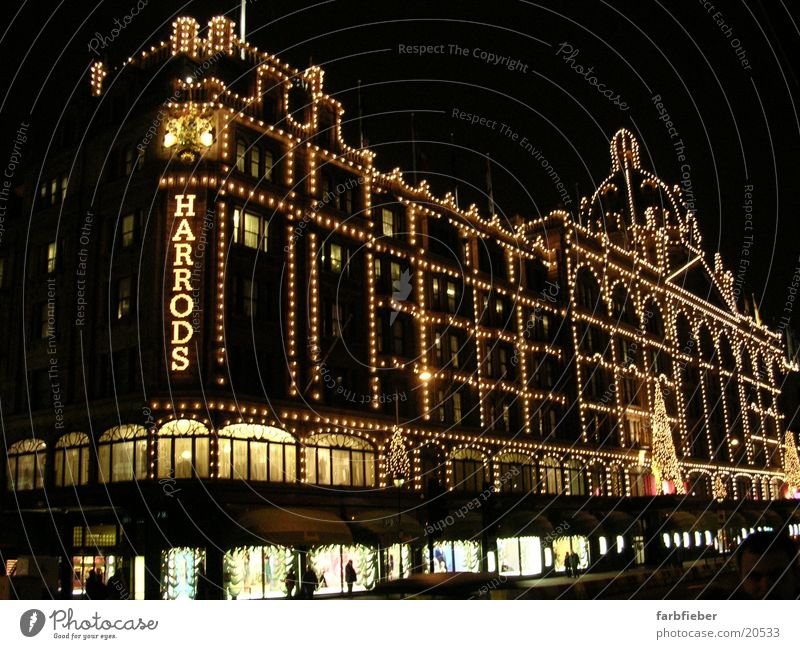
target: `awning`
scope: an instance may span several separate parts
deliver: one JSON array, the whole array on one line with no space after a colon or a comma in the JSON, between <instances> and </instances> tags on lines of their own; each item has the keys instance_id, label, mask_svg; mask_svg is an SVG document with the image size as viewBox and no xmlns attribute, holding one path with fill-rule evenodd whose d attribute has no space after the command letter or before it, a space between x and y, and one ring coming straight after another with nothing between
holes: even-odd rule
<instances>
[{"instance_id":1,"label":"awning","mask_svg":"<svg viewBox=\"0 0 800 649\"><path fill-rule=\"evenodd\" d=\"M364 510L352 516L350 522L356 537L379 543L385 547L399 542L413 542L420 539L425 535L422 525L413 517L405 512L399 515L396 511L386 510Z\"/></svg>"},{"instance_id":2,"label":"awning","mask_svg":"<svg viewBox=\"0 0 800 649\"><path fill-rule=\"evenodd\" d=\"M503 518L499 525L497 536L501 538L507 538L527 536L545 536L553 533L553 526L549 519L540 513L525 511L513 511Z\"/></svg>"},{"instance_id":3,"label":"awning","mask_svg":"<svg viewBox=\"0 0 800 649\"><path fill-rule=\"evenodd\" d=\"M440 539L449 541L470 540L480 540L483 530L482 519L480 515L473 512L465 513L459 516L457 512L446 517L437 524L442 527Z\"/></svg>"},{"instance_id":4,"label":"awning","mask_svg":"<svg viewBox=\"0 0 800 649\"><path fill-rule=\"evenodd\" d=\"M602 531L602 526L595 516L586 512L568 512L560 514L554 514L549 517L551 522L556 529L560 528L564 530L561 536L569 536L577 534L582 535L596 534Z\"/></svg>"},{"instance_id":5,"label":"awning","mask_svg":"<svg viewBox=\"0 0 800 649\"><path fill-rule=\"evenodd\" d=\"M718 516L716 512L707 511L698 515L693 526L693 531L705 531L716 532L721 526Z\"/></svg>"},{"instance_id":6,"label":"awning","mask_svg":"<svg viewBox=\"0 0 800 649\"><path fill-rule=\"evenodd\" d=\"M325 510L294 508L263 507L249 510L239 516L238 522L242 529L242 534L236 534L240 537L249 537L249 544L267 543L288 546L306 546L326 544L349 544L353 542L352 534L347 524L337 516Z\"/></svg>"},{"instance_id":7,"label":"awning","mask_svg":"<svg viewBox=\"0 0 800 649\"><path fill-rule=\"evenodd\" d=\"M626 513L618 511L613 511L606 514L598 514L599 522L603 529L610 534L628 534L636 532L638 528L634 517Z\"/></svg>"},{"instance_id":8,"label":"awning","mask_svg":"<svg viewBox=\"0 0 800 649\"><path fill-rule=\"evenodd\" d=\"M684 532L692 531L695 525L696 517L686 512L672 512L662 523L661 528L661 532L673 531Z\"/></svg>"}]
</instances>

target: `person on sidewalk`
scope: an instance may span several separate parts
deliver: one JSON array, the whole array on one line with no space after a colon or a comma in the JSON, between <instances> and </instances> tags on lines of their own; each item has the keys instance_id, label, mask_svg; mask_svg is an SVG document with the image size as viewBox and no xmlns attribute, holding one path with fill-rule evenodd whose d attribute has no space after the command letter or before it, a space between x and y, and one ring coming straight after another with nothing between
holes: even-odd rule
<instances>
[{"instance_id":1,"label":"person on sidewalk","mask_svg":"<svg viewBox=\"0 0 800 649\"><path fill-rule=\"evenodd\" d=\"M356 571L354 569L352 560L349 560L346 565L345 570L345 579L347 586L348 596L352 596L353 586L357 579Z\"/></svg>"}]
</instances>

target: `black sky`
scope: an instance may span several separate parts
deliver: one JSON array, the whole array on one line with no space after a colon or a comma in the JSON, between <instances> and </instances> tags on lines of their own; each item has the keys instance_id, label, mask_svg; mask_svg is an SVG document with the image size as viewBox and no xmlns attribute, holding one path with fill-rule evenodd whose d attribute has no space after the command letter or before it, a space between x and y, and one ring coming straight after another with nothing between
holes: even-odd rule
<instances>
[{"instance_id":1,"label":"black sky","mask_svg":"<svg viewBox=\"0 0 800 649\"><path fill-rule=\"evenodd\" d=\"M378 3L341 0L317 2L248 1L248 41L300 68L315 63L325 68L327 89L345 104L347 118L356 118L357 84L361 80L365 132L382 168L411 168L411 112L415 113L418 167L439 194L458 186L462 205L475 201L484 208L485 153L493 159L495 206L505 215L535 216L557 207L561 199L549 177L518 141L525 136L548 160L568 186L571 196L588 194L609 172L608 140L620 126L640 135L644 164L671 184L681 181L681 166L667 130L654 107L653 96L659 94L684 144L700 225L710 257L719 249L729 269L737 272L747 235L753 235L752 262L745 274L747 291L755 294L767 322L782 315L792 272L800 265L798 163L800 135L797 56L800 39L798 9L787 2L716 2L658 2L528 2L505 0L488 3L411 1ZM19 122L30 122L32 137L50 133L69 94L87 92L88 44L96 32L105 37L137 5L135 0L113 2L3 2L3 80L0 161L10 155ZM167 39L174 15L194 15L204 26L210 16L226 13L238 21L237 2L150 2L101 53L112 66L155 41ZM594 67L594 75L629 105L622 111L576 73L557 51L561 42L579 50L572 63ZM471 54L476 50L520 60L525 72L493 66ZM454 107L498 122L494 129L471 125L452 117ZM420 56L399 53L399 45L444 45L445 53ZM753 185L753 230L748 232L742 207L746 185ZM516 142L499 133L500 122L519 134ZM450 54L450 44L469 49L469 56ZM737 57L734 38L745 54L750 70ZM349 125L351 141L357 140L355 122ZM29 168L43 161L25 158Z\"/></svg>"}]
</instances>

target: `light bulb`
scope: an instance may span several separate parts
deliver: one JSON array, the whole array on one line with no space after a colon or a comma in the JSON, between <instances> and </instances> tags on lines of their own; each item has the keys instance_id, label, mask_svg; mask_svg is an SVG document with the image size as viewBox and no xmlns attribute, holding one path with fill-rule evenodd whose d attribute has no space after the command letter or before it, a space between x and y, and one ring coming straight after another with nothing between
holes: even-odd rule
<instances>
[{"instance_id":1,"label":"light bulb","mask_svg":"<svg viewBox=\"0 0 800 649\"><path fill-rule=\"evenodd\" d=\"M170 132L166 132L164 136L163 144L165 148L169 148L175 145L177 141L177 138L174 133Z\"/></svg>"}]
</instances>

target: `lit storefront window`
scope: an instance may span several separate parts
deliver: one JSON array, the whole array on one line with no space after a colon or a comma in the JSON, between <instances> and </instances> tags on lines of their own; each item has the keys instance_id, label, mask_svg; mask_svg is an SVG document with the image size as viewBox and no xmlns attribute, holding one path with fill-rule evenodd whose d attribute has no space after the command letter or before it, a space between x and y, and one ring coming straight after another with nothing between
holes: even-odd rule
<instances>
[{"instance_id":1,"label":"lit storefront window","mask_svg":"<svg viewBox=\"0 0 800 649\"><path fill-rule=\"evenodd\" d=\"M148 447L147 430L141 426L127 424L110 429L102 434L98 443L99 471L98 479L102 482L113 482L145 479L147 475L147 453Z\"/></svg>"},{"instance_id":2,"label":"lit storefront window","mask_svg":"<svg viewBox=\"0 0 800 649\"><path fill-rule=\"evenodd\" d=\"M226 599L260 599L286 596L285 578L290 569L296 565L297 554L291 549L281 546L247 546L235 548L225 553L224 562L223 588Z\"/></svg>"},{"instance_id":3,"label":"lit storefront window","mask_svg":"<svg viewBox=\"0 0 800 649\"><path fill-rule=\"evenodd\" d=\"M600 555L605 555L608 550L608 545L607 540L605 536L600 536L598 539L599 549Z\"/></svg>"},{"instance_id":4,"label":"lit storefront window","mask_svg":"<svg viewBox=\"0 0 800 649\"><path fill-rule=\"evenodd\" d=\"M42 440L31 438L14 443L10 446L7 453L7 485L9 490L18 491L42 488L45 464L45 457L46 445Z\"/></svg>"},{"instance_id":5,"label":"lit storefront window","mask_svg":"<svg viewBox=\"0 0 800 649\"><path fill-rule=\"evenodd\" d=\"M542 573L542 551L540 538L535 536L504 538L497 540L499 572L504 575L536 575Z\"/></svg>"},{"instance_id":6,"label":"lit storefront window","mask_svg":"<svg viewBox=\"0 0 800 649\"><path fill-rule=\"evenodd\" d=\"M565 564L566 552L577 553L579 560L577 568L581 570L588 568L590 559L590 552L589 541L587 537L578 535L561 537L554 540L552 546L554 557L554 564L556 572L564 572L566 569Z\"/></svg>"},{"instance_id":7,"label":"lit storefront window","mask_svg":"<svg viewBox=\"0 0 800 649\"><path fill-rule=\"evenodd\" d=\"M336 434L323 434L310 437L306 445L305 454L306 483L339 486L370 487L375 486L376 455L373 446L366 440L355 436Z\"/></svg>"},{"instance_id":8,"label":"lit storefront window","mask_svg":"<svg viewBox=\"0 0 800 649\"><path fill-rule=\"evenodd\" d=\"M297 477L297 447L295 438L285 431L273 427L253 424L234 424L223 428L219 431L218 450L218 478L229 479L274 482L295 482Z\"/></svg>"},{"instance_id":9,"label":"lit storefront window","mask_svg":"<svg viewBox=\"0 0 800 649\"><path fill-rule=\"evenodd\" d=\"M434 547L434 573L455 572L478 572L480 568L480 543L476 541L466 540L464 541L455 541L435 542Z\"/></svg>"},{"instance_id":10,"label":"lit storefront window","mask_svg":"<svg viewBox=\"0 0 800 649\"><path fill-rule=\"evenodd\" d=\"M402 566L402 577L406 578L410 576L411 562L410 546L407 544L396 544L392 545L384 550L384 564L386 572L385 577L388 580L394 580L400 578L400 571Z\"/></svg>"},{"instance_id":11,"label":"lit storefront window","mask_svg":"<svg viewBox=\"0 0 800 649\"><path fill-rule=\"evenodd\" d=\"M72 596L82 596L86 594L86 586L92 570L97 575L97 579L105 585L107 585L108 581L114 574L118 573L122 574L123 566L123 561L122 557L116 556L92 555L78 555L72 557L73 579Z\"/></svg>"},{"instance_id":12,"label":"lit storefront window","mask_svg":"<svg viewBox=\"0 0 800 649\"><path fill-rule=\"evenodd\" d=\"M369 589L374 587L377 576L377 551L372 548L362 545L343 545L333 544L316 547L309 551L308 558L319 581L319 586L316 592L320 594L345 592L347 588L345 581L344 571L348 561L352 560L354 569L356 573L356 581L353 588L354 591Z\"/></svg>"},{"instance_id":13,"label":"lit storefront window","mask_svg":"<svg viewBox=\"0 0 800 649\"><path fill-rule=\"evenodd\" d=\"M168 422L160 428L158 435L158 477L179 479L190 478L194 475L201 478L209 478L209 450L210 432L207 427L193 420L183 419Z\"/></svg>"},{"instance_id":14,"label":"lit storefront window","mask_svg":"<svg viewBox=\"0 0 800 649\"><path fill-rule=\"evenodd\" d=\"M62 436L56 443L56 448L54 462L55 485L59 487L83 485L88 483L89 460L89 437L84 433L73 432Z\"/></svg>"},{"instance_id":15,"label":"lit storefront window","mask_svg":"<svg viewBox=\"0 0 800 649\"><path fill-rule=\"evenodd\" d=\"M162 551L161 556L161 598L166 600L195 599L197 591L197 581L200 570L205 561L205 550L188 547L180 547Z\"/></svg>"}]
</instances>

